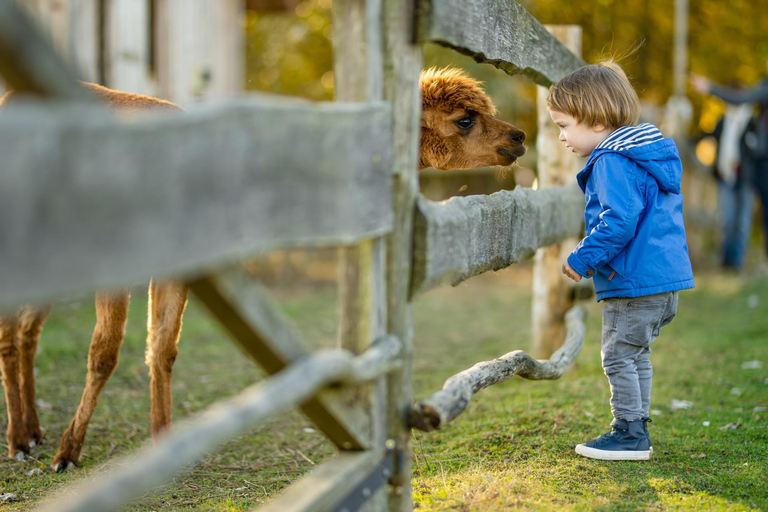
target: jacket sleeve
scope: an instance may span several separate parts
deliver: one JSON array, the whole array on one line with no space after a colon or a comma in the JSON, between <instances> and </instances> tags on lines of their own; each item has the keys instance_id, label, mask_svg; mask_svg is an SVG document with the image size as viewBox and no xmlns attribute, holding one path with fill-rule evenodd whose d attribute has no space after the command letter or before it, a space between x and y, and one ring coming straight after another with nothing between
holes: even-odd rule
<instances>
[{"instance_id":1,"label":"jacket sleeve","mask_svg":"<svg viewBox=\"0 0 768 512\"><path fill-rule=\"evenodd\" d=\"M636 164L622 156L615 154L605 154L595 162L590 179L595 180L594 188L601 210L598 223L577 246L567 260L570 266L583 277L591 277L594 273L594 269L611 261L626 245L634 237L639 219L645 206L644 181L640 180L637 172L633 168Z\"/></svg>"}]
</instances>

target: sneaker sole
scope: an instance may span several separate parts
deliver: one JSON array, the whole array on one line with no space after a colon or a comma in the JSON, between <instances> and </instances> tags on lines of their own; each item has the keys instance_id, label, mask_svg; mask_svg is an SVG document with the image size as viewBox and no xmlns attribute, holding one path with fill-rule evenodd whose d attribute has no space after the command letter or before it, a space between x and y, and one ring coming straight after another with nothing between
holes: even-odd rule
<instances>
[{"instance_id":1,"label":"sneaker sole","mask_svg":"<svg viewBox=\"0 0 768 512\"><path fill-rule=\"evenodd\" d=\"M612 461L617 460L649 460L652 454L652 450L642 451L610 451L591 448L583 444L578 444L575 449L576 453L589 458L601 460L608 460Z\"/></svg>"}]
</instances>

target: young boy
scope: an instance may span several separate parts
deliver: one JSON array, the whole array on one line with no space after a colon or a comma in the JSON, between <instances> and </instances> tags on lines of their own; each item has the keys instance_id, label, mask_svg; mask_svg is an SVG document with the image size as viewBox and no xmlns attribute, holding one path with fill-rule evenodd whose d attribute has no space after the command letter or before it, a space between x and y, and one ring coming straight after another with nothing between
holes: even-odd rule
<instances>
[{"instance_id":1,"label":"young boy","mask_svg":"<svg viewBox=\"0 0 768 512\"><path fill-rule=\"evenodd\" d=\"M683 198L681 194L682 166L675 143L650 124L637 125L640 100L622 69L613 62L582 67L565 77L551 88L547 101L550 116L560 129L560 140L577 155L590 158L576 179L586 196L586 235L563 264L562 272L575 281L593 276L598 301L603 301L602 364L611 388L612 431L575 448L577 453L590 458L605 460L648 460L652 452L648 429L652 373L650 344L675 316L678 304L678 291L695 287L688 253L683 218Z\"/></svg>"}]
</instances>

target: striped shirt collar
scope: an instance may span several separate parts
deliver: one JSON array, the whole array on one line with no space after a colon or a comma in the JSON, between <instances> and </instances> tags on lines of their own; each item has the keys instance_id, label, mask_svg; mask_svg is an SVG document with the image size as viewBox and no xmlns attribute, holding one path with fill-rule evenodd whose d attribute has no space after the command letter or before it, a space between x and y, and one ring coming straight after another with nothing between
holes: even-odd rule
<instances>
[{"instance_id":1,"label":"striped shirt collar","mask_svg":"<svg viewBox=\"0 0 768 512\"><path fill-rule=\"evenodd\" d=\"M662 133L653 125L649 123L644 123L637 126L626 126L619 128L613 132L594 149L606 149L616 151L622 151L656 142L663 139Z\"/></svg>"}]
</instances>

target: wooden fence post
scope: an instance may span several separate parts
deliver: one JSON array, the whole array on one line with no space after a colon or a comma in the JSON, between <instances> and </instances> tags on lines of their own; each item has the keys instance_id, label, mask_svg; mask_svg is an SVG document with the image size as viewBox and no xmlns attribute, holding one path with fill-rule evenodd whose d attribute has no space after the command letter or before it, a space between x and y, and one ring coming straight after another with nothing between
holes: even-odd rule
<instances>
[{"instance_id":1,"label":"wooden fence post","mask_svg":"<svg viewBox=\"0 0 768 512\"><path fill-rule=\"evenodd\" d=\"M105 15L106 33L104 54L105 58L105 85L120 90L149 95L155 94L149 83L150 20L149 3L145 1L138 2L134 0L112 0L106 4L107 9Z\"/></svg>"},{"instance_id":2,"label":"wooden fence post","mask_svg":"<svg viewBox=\"0 0 768 512\"><path fill-rule=\"evenodd\" d=\"M71 25L69 43L75 64L84 81L99 82L102 78L103 70L101 69L99 48L101 44L100 40L98 0L73 0L70 10L69 21Z\"/></svg>"},{"instance_id":3,"label":"wooden fence post","mask_svg":"<svg viewBox=\"0 0 768 512\"><path fill-rule=\"evenodd\" d=\"M384 97L392 106L392 137L394 178L393 201L395 218L393 231L388 240L388 333L398 337L402 344L402 368L391 373L388 382L388 433L390 446L395 446L403 456L391 481L393 485L389 500L389 510L393 512L410 512L413 508L410 483L411 473L410 431L406 419L411 404L413 333L411 294L413 223L416 198L419 192L418 171L421 107L421 97L419 89L419 75L422 65L422 45L413 39L416 9L415 0L384 0Z\"/></svg>"},{"instance_id":4,"label":"wooden fence post","mask_svg":"<svg viewBox=\"0 0 768 512\"><path fill-rule=\"evenodd\" d=\"M340 247L338 251L339 261L338 286L339 347L358 355L367 350L374 339L385 334L386 324L386 246L384 237L377 237L352 246ZM359 102L381 101L383 84L381 4L380 0L335 0L332 7L332 16L334 55L334 84L336 100ZM349 389L347 404L362 411L368 432L372 451L383 456L386 442L386 379L380 378L369 384ZM387 497L387 485L374 491L361 510L385 510Z\"/></svg>"},{"instance_id":5,"label":"wooden fence post","mask_svg":"<svg viewBox=\"0 0 768 512\"><path fill-rule=\"evenodd\" d=\"M158 94L162 97L182 104L196 98L228 96L243 89L242 81L244 66L244 32L241 27L241 19L244 13L244 2L240 0L157 0L155 25L157 49L156 69L158 84Z\"/></svg>"},{"instance_id":6,"label":"wooden fence post","mask_svg":"<svg viewBox=\"0 0 768 512\"><path fill-rule=\"evenodd\" d=\"M538 250L534 256L532 319L532 355L537 358L547 358L564 343L565 335L564 314L572 306L571 289L573 283L561 273L562 263L578 242L578 239L571 239ZM573 184L581 163L559 140L559 129L551 120L546 107L547 87L537 86L538 127L537 148L538 188L562 185ZM545 27L577 57L581 57L581 27L570 25L549 25Z\"/></svg>"}]
</instances>

